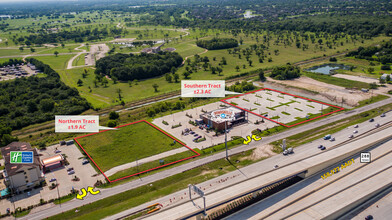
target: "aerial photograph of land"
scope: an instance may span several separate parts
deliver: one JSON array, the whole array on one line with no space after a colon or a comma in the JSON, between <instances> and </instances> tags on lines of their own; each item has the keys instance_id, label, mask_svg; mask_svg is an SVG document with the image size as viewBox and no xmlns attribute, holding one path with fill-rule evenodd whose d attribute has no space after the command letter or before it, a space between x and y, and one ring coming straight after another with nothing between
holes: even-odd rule
<instances>
[{"instance_id":1,"label":"aerial photograph of land","mask_svg":"<svg viewBox=\"0 0 392 220\"><path fill-rule=\"evenodd\" d=\"M160 220L189 219L195 220L236 219L384 219L392 219L392 18L392 2L383 0L269 0L83 0L65 1L43 0L0 0L0 218L33 220L48 219L146 219Z\"/></svg>"}]
</instances>

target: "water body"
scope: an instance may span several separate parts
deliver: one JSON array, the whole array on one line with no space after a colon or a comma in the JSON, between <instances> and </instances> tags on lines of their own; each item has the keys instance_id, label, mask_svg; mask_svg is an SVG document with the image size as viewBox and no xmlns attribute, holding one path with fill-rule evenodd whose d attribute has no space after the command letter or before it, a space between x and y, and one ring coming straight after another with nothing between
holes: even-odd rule
<instances>
[{"instance_id":1,"label":"water body","mask_svg":"<svg viewBox=\"0 0 392 220\"><path fill-rule=\"evenodd\" d=\"M253 12L249 10L247 10L244 14L244 18L252 18L256 16L251 14L253 13Z\"/></svg>"},{"instance_id":2,"label":"water body","mask_svg":"<svg viewBox=\"0 0 392 220\"><path fill-rule=\"evenodd\" d=\"M341 69L348 70L350 69L350 66L345 65L341 64L337 64L329 63L330 64L325 64L317 66L315 66L304 70L307 71L312 72L319 73L327 75L330 75L335 73L335 70Z\"/></svg>"}]
</instances>

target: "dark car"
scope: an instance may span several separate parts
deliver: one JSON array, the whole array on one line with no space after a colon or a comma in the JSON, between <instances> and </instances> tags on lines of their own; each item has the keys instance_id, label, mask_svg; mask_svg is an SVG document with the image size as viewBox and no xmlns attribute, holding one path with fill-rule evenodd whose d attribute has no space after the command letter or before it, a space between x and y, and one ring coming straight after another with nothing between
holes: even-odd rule
<instances>
[{"instance_id":1,"label":"dark car","mask_svg":"<svg viewBox=\"0 0 392 220\"><path fill-rule=\"evenodd\" d=\"M373 118L368 121L370 122L374 122L374 119Z\"/></svg>"},{"instance_id":2,"label":"dark car","mask_svg":"<svg viewBox=\"0 0 392 220\"><path fill-rule=\"evenodd\" d=\"M327 148L323 146L319 149L324 150Z\"/></svg>"},{"instance_id":3,"label":"dark car","mask_svg":"<svg viewBox=\"0 0 392 220\"><path fill-rule=\"evenodd\" d=\"M86 160L86 159L82 161L82 165L88 164L89 162L89 160Z\"/></svg>"},{"instance_id":4,"label":"dark car","mask_svg":"<svg viewBox=\"0 0 392 220\"><path fill-rule=\"evenodd\" d=\"M365 217L365 220L372 220L373 218L373 216L371 215L369 215Z\"/></svg>"},{"instance_id":5,"label":"dark car","mask_svg":"<svg viewBox=\"0 0 392 220\"><path fill-rule=\"evenodd\" d=\"M324 147L323 145L319 145L318 148L320 149Z\"/></svg>"},{"instance_id":6,"label":"dark car","mask_svg":"<svg viewBox=\"0 0 392 220\"><path fill-rule=\"evenodd\" d=\"M74 169L71 167L67 169L67 172L72 171Z\"/></svg>"}]
</instances>

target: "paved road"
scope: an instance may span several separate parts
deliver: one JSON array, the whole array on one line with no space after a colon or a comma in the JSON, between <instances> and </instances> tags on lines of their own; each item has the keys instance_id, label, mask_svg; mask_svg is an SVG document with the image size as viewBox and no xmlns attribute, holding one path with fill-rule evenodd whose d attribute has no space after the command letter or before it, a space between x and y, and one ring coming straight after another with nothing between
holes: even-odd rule
<instances>
[{"instance_id":1,"label":"paved road","mask_svg":"<svg viewBox=\"0 0 392 220\"><path fill-rule=\"evenodd\" d=\"M392 127L386 129L344 145L303 160L299 160L294 163L283 166L266 173L259 175L254 178L249 178L244 181L225 187L217 191L205 194L206 202L206 206L209 207L234 198L239 195L244 195L255 190L259 191L261 187L270 185L278 181L304 171L309 171L311 176L314 171L310 170L315 166L324 167L331 161L344 155L351 155L351 152L355 150L357 151L367 145L378 141L388 137L391 138ZM143 218L152 220L157 219L165 220L178 219L190 216L193 213L202 211L203 201L199 196L198 196L192 200L186 198L184 202L178 204L178 205L167 208L155 214ZM311 219L309 218L296 218L299 219ZM272 218L275 219L282 219L279 215L279 218Z\"/></svg>"},{"instance_id":2,"label":"paved road","mask_svg":"<svg viewBox=\"0 0 392 220\"><path fill-rule=\"evenodd\" d=\"M392 154L384 155L386 152L391 151L390 145L392 141L390 141L370 150L372 162L368 164L366 163L360 163L359 156L352 156L355 162L348 167L344 168L340 172L325 179L320 178L320 176L342 164L341 161L304 180L292 187L273 195L242 210L226 218L227 220L244 219L286 219L290 214L295 214L305 208L310 208L314 206L332 199L338 201L337 197L346 197L345 202L341 202L326 206L326 209L318 209L314 212L305 211L305 213L316 213L320 214L324 211L324 216L314 217L314 219L331 218L326 216L339 209L337 206L346 205L357 200L360 193L353 193L352 190L356 183L368 181L371 175L378 172L388 166L392 165L390 158ZM372 192L376 189L370 189L365 191L368 193ZM351 196L354 198L347 199ZM298 219L305 219L303 218L295 218ZM366 190L359 190L363 192ZM376 184L379 186L382 184Z\"/></svg>"},{"instance_id":3,"label":"paved road","mask_svg":"<svg viewBox=\"0 0 392 220\"><path fill-rule=\"evenodd\" d=\"M358 128L354 128L350 127L333 134L336 139L334 142L327 141L320 139L314 141L297 147L294 154L287 156L280 154L242 168L236 170L221 176L214 178L202 183L197 184L197 186L202 188L206 195L214 192L248 180L263 174L270 172L275 169L273 165L278 165L282 168L283 167L299 161L299 160L312 157L316 155L320 154L320 150L316 146L323 144L328 149L333 149L348 140L348 136L352 134L353 130L358 130L358 134L364 134L369 131L375 128L374 124L376 123L392 123L392 114L387 114L387 117L383 118L379 117L375 118L375 122L373 123L365 122L361 123ZM162 204L164 209L169 208L180 203L186 202L187 198L186 194L188 189L184 189L142 205L124 211L105 218L105 220L112 220L121 218L142 209L151 204L159 203ZM356 137L355 139L351 139L351 141L356 141ZM368 135L371 133L366 133Z\"/></svg>"},{"instance_id":4,"label":"paved road","mask_svg":"<svg viewBox=\"0 0 392 220\"><path fill-rule=\"evenodd\" d=\"M95 201L132 189L163 179L193 168L225 157L225 152L221 152L211 156L190 162L174 168L170 169L148 176L144 177L141 179L130 182L114 187L107 189L102 189L100 194L93 196L86 197L84 200L76 200L68 202L60 206L49 208L22 218L23 219L41 219L64 212ZM261 144L265 144L291 136L295 134L320 127L320 126L338 121L347 117L392 103L392 98L390 98L385 100L378 102L359 108L340 114L332 116L310 123L295 127L275 135L269 136L262 139L264 140L257 142L252 142L248 145L243 145L230 150L230 154L237 153L255 148Z\"/></svg>"}]
</instances>

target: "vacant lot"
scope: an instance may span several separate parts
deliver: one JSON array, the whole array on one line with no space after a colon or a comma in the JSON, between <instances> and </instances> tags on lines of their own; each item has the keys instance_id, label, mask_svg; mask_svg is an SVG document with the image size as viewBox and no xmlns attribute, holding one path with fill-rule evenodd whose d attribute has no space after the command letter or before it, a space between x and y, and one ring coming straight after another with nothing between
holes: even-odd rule
<instances>
[{"instance_id":1,"label":"vacant lot","mask_svg":"<svg viewBox=\"0 0 392 220\"><path fill-rule=\"evenodd\" d=\"M117 130L110 130L77 139L80 144L96 163L100 168L104 172L114 167L131 162L177 148L183 147L183 146L169 137L146 122L138 122L133 124L127 125L122 127Z\"/></svg>"}]
</instances>

